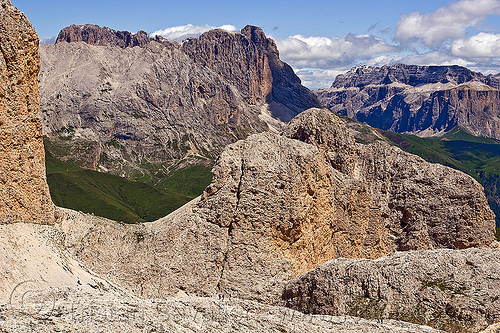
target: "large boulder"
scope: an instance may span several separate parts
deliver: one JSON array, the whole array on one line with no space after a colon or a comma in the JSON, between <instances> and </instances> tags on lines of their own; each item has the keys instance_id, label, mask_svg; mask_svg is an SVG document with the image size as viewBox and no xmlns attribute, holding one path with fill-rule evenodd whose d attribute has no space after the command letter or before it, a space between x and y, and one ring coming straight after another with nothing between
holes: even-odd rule
<instances>
[{"instance_id":1,"label":"large boulder","mask_svg":"<svg viewBox=\"0 0 500 333\"><path fill-rule=\"evenodd\" d=\"M298 276L287 284L283 294L283 301L286 306L307 313L337 315L350 315L381 320L391 318L430 326L451 332L477 332L491 324L500 321L500 253L499 249L479 249L451 250L447 249L401 252L375 260L339 258L323 264L311 271Z\"/></svg>"}]
</instances>

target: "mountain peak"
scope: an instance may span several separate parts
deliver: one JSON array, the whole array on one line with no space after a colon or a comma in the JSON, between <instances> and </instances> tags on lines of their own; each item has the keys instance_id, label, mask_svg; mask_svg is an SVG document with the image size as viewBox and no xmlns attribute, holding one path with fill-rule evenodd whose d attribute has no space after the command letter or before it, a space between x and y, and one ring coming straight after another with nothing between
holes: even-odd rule
<instances>
[{"instance_id":1,"label":"mountain peak","mask_svg":"<svg viewBox=\"0 0 500 333\"><path fill-rule=\"evenodd\" d=\"M106 27L101 27L93 24L77 25L73 24L61 30L56 40L56 44L63 42L84 42L88 44L102 46L111 45L115 45L123 48L137 46L143 46L147 44L152 40L145 31L140 31L135 34L127 31L119 31Z\"/></svg>"},{"instance_id":2,"label":"mountain peak","mask_svg":"<svg viewBox=\"0 0 500 333\"><path fill-rule=\"evenodd\" d=\"M460 84L474 80L486 83L484 75L480 73L474 72L464 67L456 65L446 66L432 66L410 65L399 63L394 65L385 65L380 67L364 65L355 67L344 74L338 75L332 85L332 88L362 87L370 84L375 85L395 83L400 83L412 86L434 83L444 83Z\"/></svg>"}]
</instances>

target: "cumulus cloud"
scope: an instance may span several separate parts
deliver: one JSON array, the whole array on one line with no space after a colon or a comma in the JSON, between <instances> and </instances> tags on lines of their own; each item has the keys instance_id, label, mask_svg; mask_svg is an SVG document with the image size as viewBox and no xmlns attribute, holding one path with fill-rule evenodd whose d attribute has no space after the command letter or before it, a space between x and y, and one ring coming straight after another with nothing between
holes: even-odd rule
<instances>
[{"instance_id":1,"label":"cumulus cloud","mask_svg":"<svg viewBox=\"0 0 500 333\"><path fill-rule=\"evenodd\" d=\"M301 35L295 35L283 40L278 40L277 43L282 59L296 67L308 67L328 69L334 66L341 66L352 63L355 59L368 59L375 55L400 51L398 47L388 44L382 39L369 34L361 35L349 34L341 38L333 38L313 36L311 37L305 37Z\"/></svg>"},{"instance_id":2,"label":"cumulus cloud","mask_svg":"<svg viewBox=\"0 0 500 333\"><path fill-rule=\"evenodd\" d=\"M195 26L191 24L185 25L170 27L160 30L158 30L150 34L152 37L159 36L163 37L171 41L181 41L187 38L192 37L198 37L203 33L210 30L219 28L232 32L238 31L236 27L232 25L223 25L218 27L209 25Z\"/></svg>"},{"instance_id":3,"label":"cumulus cloud","mask_svg":"<svg viewBox=\"0 0 500 333\"><path fill-rule=\"evenodd\" d=\"M350 69L350 66L346 67L341 67L334 69L329 69L309 68L299 69L295 71L296 75L301 79L303 85L311 89L318 89L330 87L332 83L337 75L342 74L346 72Z\"/></svg>"},{"instance_id":4,"label":"cumulus cloud","mask_svg":"<svg viewBox=\"0 0 500 333\"><path fill-rule=\"evenodd\" d=\"M398 62L409 64L433 66L444 66L457 65L465 67L475 65L478 63L469 61L468 60L445 53L437 51L431 51L426 53L420 54L412 54L401 58Z\"/></svg>"},{"instance_id":5,"label":"cumulus cloud","mask_svg":"<svg viewBox=\"0 0 500 333\"><path fill-rule=\"evenodd\" d=\"M395 38L403 43L418 41L422 42L427 46L436 46L447 40L452 40L464 38L467 27L475 26L489 15L500 14L500 0L462 0L440 8L436 11L425 15L418 12L402 15L400 20L397 24Z\"/></svg>"},{"instance_id":6,"label":"cumulus cloud","mask_svg":"<svg viewBox=\"0 0 500 333\"><path fill-rule=\"evenodd\" d=\"M472 58L483 58L500 57L500 34L495 34L482 32L469 38L456 40L452 42L450 48L452 54L459 57Z\"/></svg>"}]
</instances>

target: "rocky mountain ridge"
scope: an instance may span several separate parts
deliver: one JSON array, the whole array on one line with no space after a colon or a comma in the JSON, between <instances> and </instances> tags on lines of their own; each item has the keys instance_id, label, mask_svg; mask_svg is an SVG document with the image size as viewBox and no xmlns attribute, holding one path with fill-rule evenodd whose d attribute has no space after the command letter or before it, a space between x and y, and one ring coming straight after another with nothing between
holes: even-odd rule
<instances>
[{"instance_id":1,"label":"rocky mountain ridge","mask_svg":"<svg viewBox=\"0 0 500 333\"><path fill-rule=\"evenodd\" d=\"M497 76L491 75L486 76L459 66L424 66L398 64L379 67L365 66L355 67L345 74L337 76L331 88L315 91L315 94L322 103L337 113L368 124L374 127L395 132L416 134L423 137L441 135L459 126L465 129L474 135L492 138L496 140L500 139L500 125L497 116L500 112L498 105L500 105L499 81Z\"/></svg>"},{"instance_id":2,"label":"rocky mountain ridge","mask_svg":"<svg viewBox=\"0 0 500 333\"><path fill-rule=\"evenodd\" d=\"M63 42L71 43L72 42L84 42L91 45L97 45L101 46L114 45L121 47L121 48L138 46L142 47L154 39L150 38L145 31L140 31L135 34L125 31L118 31L108 28L90 24L80 25L75 25L73 24L62 29L58 35L55 44Z\"/></svg>"},{"instance_id":3,"label":"rocky mountain ridge","mask_svg":"<svg viewBox=\"0 0 500 333\"><path fill-rule=\"evenodd\" d=\"M55 45L44 45L40 48L41 60L40 87L44 134L47 138L49 152L60 159L77 161L88 168L98 169L122 176L142 176L162 172L173 163L191 155L213 160L228 143L271 128L279 130L285 121L307 108L319 105L314 95L302 85L291 68L280 60L276 45L258 27L246 26L241 33L232 33L218 29L203 34L198 38L188 39L182 45L170 42L160 37L153 39L140 32L135 35L91 25L69 27L62 30Z\"/></svg>"}]
</instances>

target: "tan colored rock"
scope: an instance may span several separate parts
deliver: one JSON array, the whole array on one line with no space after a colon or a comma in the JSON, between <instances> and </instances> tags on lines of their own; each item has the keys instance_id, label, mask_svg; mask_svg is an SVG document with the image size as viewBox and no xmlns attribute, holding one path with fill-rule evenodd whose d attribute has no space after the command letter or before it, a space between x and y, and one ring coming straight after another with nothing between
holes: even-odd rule
<instances>
[{"instance_id":1,"label":"tan colored rock","mask_svg":"<svg viewBox=\"0 0 500 333\"><path fill-rule=\"evenodd\" d=\"M356 144L341 119L327 110L310 109L295 118L284 133L294 139L271 133L256 134L226 147L213 170L213 180L202 196L156 222L131 226L123 225L97 218L89 219L84 215L70 213L62 223L66 235L65 246L91 269L143 297L162 297L175 294L180 290L201 296L230 295L234 297L270 302L277 300L285 283L297 275L336 257L363 258L377 258L401 250L487 246L494 241L494 218L479 184L469 176L447 167L428 163L420 158L383 143Z\"/></svg>"},{"instance_id":2,"label":"tan colored rock","mask_svg":"<svg viewBox=\"0 0 500 333\"><path fill-rule=\"evenodd\" d=\"M42 127L39 106L39 95L37 77L39 71L38 36L25 15L15 7L7 0L0 0L0 7L0 79L0 224L19 222L32 222L46 224L54 223L54 208L46 181L45 168L44 162L45 158L42 137Z\"/></svg>"},{"instance_id":3,"label":"tan colored rock","mask_svg":"<svg viewBox=\"0 0 500 333\"><path fill-rule=\"evenodd\" d=\"M374 260L339 258L323 264L311 271L298 276L287 284L283 294L283 303L287 306L306 313L336 315L349 315L375 319L396 319L430 326L450 332L477 332L496 322L500 322L500 250L480 249L452 250L446 249L421 251L398 252L392 255Z\"/></svg>"}]
</instances>

